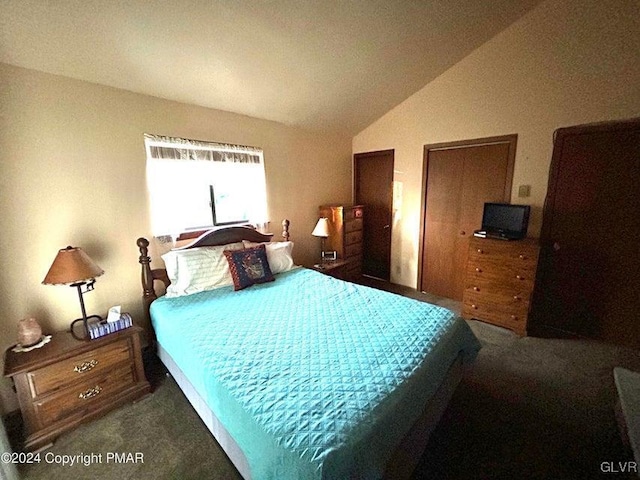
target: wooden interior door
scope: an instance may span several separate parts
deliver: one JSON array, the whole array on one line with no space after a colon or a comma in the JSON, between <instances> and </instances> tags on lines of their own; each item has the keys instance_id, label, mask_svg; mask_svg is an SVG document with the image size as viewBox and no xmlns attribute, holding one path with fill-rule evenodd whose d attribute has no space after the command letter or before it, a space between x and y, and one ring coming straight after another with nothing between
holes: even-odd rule
<instances>
[{"instance_id":1,"label":"wooden interior door","mask_svg":"<svg viewBox=\"0 0 640 480\"><path fill-rule=\"evenodd\" d=\"M517 136L500 137L426 146L424 158L423 209L421 231L419 277L418 287L422 291L457 300L462 300L470 236L481 226L484 202L507 202L510 198Z\"/></svg>"},{"instance_id":2,"label":"wooden interior door","mask_svg":"<svg viewBox=\"0 0 640 480\"><path fill-rule=\"evenodd\" d=\"M381 151L357 154L354 155L354 179L355 203L364 205L363 252L362 274L389 281L390 277L393 190L394 150Z\"/></svg>"},{"instance_id":3,"label":"wooden interior door","mask_svg":"<svg viewBox=\"0 0 640 480\"><path fill-rule=\"evenodd\" d=\"M640 348L640 273L640 249L637 244L640 233L640 189L637 184L640 177L640 118L632 121L563 128L556 132L541 234L541 251L536 286L534 292L530 320L532 333L569 333L633 347Z\"/></svg>"}]
</instances>

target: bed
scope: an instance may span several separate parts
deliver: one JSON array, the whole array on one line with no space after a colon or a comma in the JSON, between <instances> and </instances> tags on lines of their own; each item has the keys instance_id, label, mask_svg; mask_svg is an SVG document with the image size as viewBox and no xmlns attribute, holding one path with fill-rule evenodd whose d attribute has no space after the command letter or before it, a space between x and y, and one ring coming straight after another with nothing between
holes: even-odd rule
<instances>
[{"instance_id":1,"label":"bed","mask_svg":"<svg viewBox=\"0 0 640 480\"><path fill-rule=\"evenodd\" d=\"M156 296L154 280L160 280L171 289L170 275L163 269L151 269L147 239L138 239L142 269L143 300L153 326L158 355L227 455L244 479L285 479L408 478L425 448L429 433L437 423L463 373L475 357L480 346L465 321L444 308L343 281L298 266L273 274L273 280L236 290L232 284L181 295ZM220 249L236 244L258 249L260 243L273 246L271 238L247 227L233 227L209 232L181 249L201 252L209 247ZM282 236L289 241L287 222Z\"/></svg>"}]
</instances>

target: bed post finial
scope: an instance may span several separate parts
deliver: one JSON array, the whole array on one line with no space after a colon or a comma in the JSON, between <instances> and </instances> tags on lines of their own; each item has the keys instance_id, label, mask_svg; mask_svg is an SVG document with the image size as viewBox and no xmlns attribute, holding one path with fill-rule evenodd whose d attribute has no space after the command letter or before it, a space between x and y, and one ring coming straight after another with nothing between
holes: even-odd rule
<instances>
[{"instance_id":1,"label":"bed post finial","mask_svg":"<svg viewBox=\"0 0 640 480\"><path fill-rule=\"evenodd\" d=\"M290 222L287 218L282 221L283 232L282 233L282 237L283 237L285 241L289 241L290 233L289 235L289 230Z\"/></svg>"},{"instance_id":2,"label":"bed post finial","mask_svg":"<svg viewBox=\"0 0 640 480\"><path fill-rule=\"evenodd\" d=\"M139 262L142 266L141 275L141 280L143 288L143 302L145 307L145 311L148 315L149 306L153 300L157 298L154 288L153 281L153 277L150 265L151 260L148 254L149 241L145 238L141 237L136 242L140 252Z\"/></svg>"}]
</instances>

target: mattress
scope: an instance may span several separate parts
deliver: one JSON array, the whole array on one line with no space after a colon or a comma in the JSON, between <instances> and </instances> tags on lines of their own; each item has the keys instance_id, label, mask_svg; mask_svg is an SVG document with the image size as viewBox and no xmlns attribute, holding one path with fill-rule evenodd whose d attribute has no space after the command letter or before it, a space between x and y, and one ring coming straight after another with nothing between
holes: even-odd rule
<instances>
[{"instance_id":1,"label":"mattress","mask_svg":"<svg viewBox=\"0 0 640 480\"><path fill-rule=\"evenodd\" d=\"M437 389L454 359L459 355L468 361L476 355L479 345L466 323L446 309L385 292L340 281L308 269L298 269L275 276L277 281L236 292L227 287L183 297L158 299L151 306L152 320L158 341L173 359L245 454L254 479L297 479L380 478L391 453L420 414L424 405Z\"/></svg>"}]
</instances>

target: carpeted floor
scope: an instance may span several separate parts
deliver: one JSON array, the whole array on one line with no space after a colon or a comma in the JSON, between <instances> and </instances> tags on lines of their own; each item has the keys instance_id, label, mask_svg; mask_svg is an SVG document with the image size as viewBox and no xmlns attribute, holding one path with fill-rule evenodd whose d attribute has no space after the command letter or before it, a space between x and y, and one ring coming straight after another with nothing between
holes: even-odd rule
<instances>
[{"instance_id":1,"label":"carpeted floor","mask_svg":"<svg viewBox=\"0 0 640 480\"><path fill-rule=\"evenodd\" d=\"M614 414L616 397L612 371L616 365L640 372L640 352L588 341L522 338L497 327L473 321L469 323L483 345L474 367L463 379L441 421L431 437L427 449L415 474L414 479L548 479L627 478L624 474L603 473L602 466L633 459L620 440ZM128 405L60 437L52 448L42 453L42 463L22 467L20 471L24 479L234 479L240 477L171 378L163 374L162 366L151 360L148 375L156 387L154 393L135 404ZM64 466L45 462L46 452L51 460L56 455L102 454L101 464L94 457L91 465ZM119 464L107 461L108 452L143 453L143 462ZM460 307L454 302L427 296L392 286L392 290L455 309Z\"/></svg>"}]
</instances>

